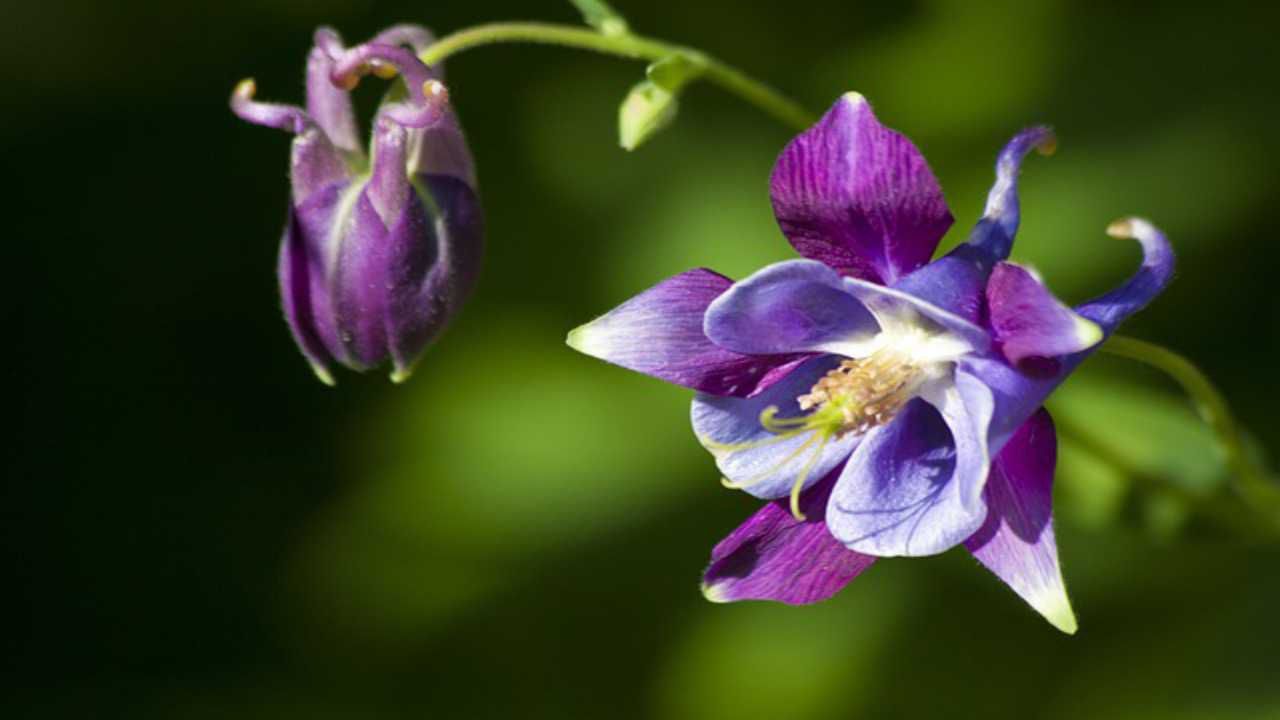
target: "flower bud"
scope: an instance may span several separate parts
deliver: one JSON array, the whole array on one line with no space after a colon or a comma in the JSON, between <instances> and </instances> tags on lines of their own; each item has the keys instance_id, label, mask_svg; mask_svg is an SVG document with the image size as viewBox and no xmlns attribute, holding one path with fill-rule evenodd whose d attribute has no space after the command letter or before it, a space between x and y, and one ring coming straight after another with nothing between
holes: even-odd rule
<instances>
[{"instance_id":1,"label":"flower bud","mask_svg":"<svg viewBox=\"0 0 1280 720\"><path fill-rule=\"evenodd\" d=\"M675 94L649 80L644 80L633 87L620 106L618 119L619 143L623 149L631 151L669 125L675 117L678 106L678 100Z\"/></svg>"},{"instance_id":2,"label":"flower bud","mask_svg":"<svg viewBox=\"0 0 1280 720\"><path fill-rule=\"evenodd\" d=\"M360 46L346 50L334 30L319 29L307 64L306 108L255 102L253 80L243 81L232 94L231 108L241 119L294 133L290 169L292 192L289 216L279 250L278 272L283 310L295 340L320 380L332 385L334 363L360 372L390 361L392 381L406 380L424 349L435 339L471 292L480 265L484 223L477 195L473 161L437 68L427 68L405 44L418 51L433 39L424 28L397 25ZM384 78L399 77L403 86L389 93L373 118L371 157L365 157L348 93L369 73Z\"/></svg>"}]
</instances>

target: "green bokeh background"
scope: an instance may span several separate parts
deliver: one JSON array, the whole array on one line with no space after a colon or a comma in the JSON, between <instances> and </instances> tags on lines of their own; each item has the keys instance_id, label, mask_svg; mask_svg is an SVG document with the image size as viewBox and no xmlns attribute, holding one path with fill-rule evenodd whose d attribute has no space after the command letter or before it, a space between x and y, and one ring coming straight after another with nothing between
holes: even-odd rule
<instances>
[{"instance_id":1,"label":"green bokeh background","mask_svg":"<svg viewBox=\"0 0 1280 720\"><path fill-rule=\"evenodd\" d=\"M341 373L336 391L317 384L291 342L278 313L272 268L286 201L286 136L234 121L225 99L240 77L255 75L263 98L298 102L311 29L327 22L354 41L396 21L419 21L443 32L494 19L577 20L565 2L323 2L119 3L55 0L7 6L0 26L1 138L9 178L4 213L17 299L10 348L21 415L3 499L8 609L1 714L7 717L254 718L853 718L932 717L1255 719L1280 717L1280 552L1231 528L1247 511L1206 514L1202 499L1224 495L1224 470L1210 438L1168 380L1121 361L1096 358L1054 400L1064 439L1056 492L1062 560L1082 630L1061 636L963 552L879 564L832 601L813 607L707 604L696 587L710 548L756 504L726 489L687 428L688 393L578 355L562 345L565 332L662 278L696 265L738 276L793 254L772 221L766 190L771 162L792 132L708 85L690 89L675 125L633 155L615 147L616 106L644 67L580 52L516 46L475 50L450 62L449 84L477 158L489 228L487 265L476 296L407 386ZM817 111L851 88L871 98L882 120L915 138L939 177L958 220L951 244L976 220L1001 142L1027 123L1052 122L1062 142L1055 158L1028 160L1017 259L1035 265L1061 297L1080 301L1124 279L1137 262L1137 247L1104 236L1109 220L1138 213L1163 225L1181 255L1178 281L1126 331L1185 351L1225 388L1264 452L1279 448L1275 223L1280 175L1274 15L1259 3L875 2L616 2L636 29L698 46L774 83Z\"/></svg>"}]
</instances>

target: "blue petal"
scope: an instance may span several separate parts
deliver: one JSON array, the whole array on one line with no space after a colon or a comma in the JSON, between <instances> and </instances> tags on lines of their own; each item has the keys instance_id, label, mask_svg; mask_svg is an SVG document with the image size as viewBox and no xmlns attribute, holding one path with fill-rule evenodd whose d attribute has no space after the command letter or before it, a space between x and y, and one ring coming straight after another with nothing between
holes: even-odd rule
<instances>
[{"instance_id":1,"label":"blue petal","mask_svg":"<svg viewBox=\"0 0 1280 720\"><path fill-rule=\"evenodd\" d=\"M873 315L891 343L895 334L905 331L924 330L940 342L937 351L941 355L952 353L985 352L990 344L990 335L979 326L939 306L897 289L884 287L867 281L845 278L844 285L848 293L861 302Z\"/></svg>"},{"instance_id":2,"label":"blue petal","mask_svg":"<svg viewBox=\"0 0 1280 720\"><path fill-rule=\"evenodd\" d=\"M1101 325L1109 335L1128 317L1144 307L1160 293L1172 278L1175 265L1175 258L1171 246L1162 232L1146 220L1138 218L1129 218L1110 224L1107 232L1115 238L1138 240L1143 252L1143 261L1137 273L1122 286L1077 308L1077 312Z\"/></svg>"},{"instance_id":3,"label":"blue petal","mask_svg":"<svg viewBox=\"0 0 1280 720\"><path fill-rule=\"evenodd\" d=\"M990 464L986 437L993 409L991 392L973 377L958 375L953 383L943 381L928 390L924 398L912 402L888 425L871 431L854 453L837 484L828 507L827 524L832 534L850 550L876 556L920 556L938 554L963 542L982 526L988 512L982 494Z\"/></svg>"},{"instance_id":4,"label":"blue petal","mask_svg":"<svg viewBox=\"0 0 1280 720\"><path fill-rule=\"evenodd\" d=\"M846 290L838 273L820 262L809 260L792 260L771 265L736 283L708 306L704 324L706 336L720 346L738 353L765 354L804 351L833 352L851 356L866 354L859 350L873 340L880 329L872 315Z\"/></svg>"},{"instance_id":5,"label":"blue petal","mask_svg":"<svg viewBox=\"0 0 1280 720\"><path fill-rule=\"evenodd\" d=\"M983 217L972 232L969 240L970 244L988 249L991 255L998 259L1006 258L1009 254L1020 222L1020 207L1017 185L1017 181L1023 159L1033 149L1038 149L1043 154L1051 154L1057 145L1052 129L1039 126L1027 129L1012 138L999 155L996 166L997 178L989 193Z\"/></svg>"}]
</instances>

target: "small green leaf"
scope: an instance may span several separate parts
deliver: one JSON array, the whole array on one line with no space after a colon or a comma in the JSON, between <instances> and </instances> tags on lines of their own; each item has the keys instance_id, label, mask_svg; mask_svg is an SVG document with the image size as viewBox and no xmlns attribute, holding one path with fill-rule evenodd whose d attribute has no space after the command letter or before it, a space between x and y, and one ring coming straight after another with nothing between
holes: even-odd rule
<instances>
[{"instance_id":1,"label":"small green leaf","mask_svg":"<svg viewBox=\"0 0 1280 720\"><path fill-rule=\"evenodd\" d=\"M607 36L616 36L628 33L629 27L625 19L603 0L571 0L581 13L586 23Z\"/></svg>"},{"instance_id":2,"label":"small green leaf","mask_svg":"<svg viewBox=\"0 0 1280 720\"><path fill-rule=\"evenodd\" d=\"M649 80L645 80L635 85L619 107L619 138L621 146L630 152L668 125L675 117L678 106L676 94Z\"/></svg>"}]
</instances>

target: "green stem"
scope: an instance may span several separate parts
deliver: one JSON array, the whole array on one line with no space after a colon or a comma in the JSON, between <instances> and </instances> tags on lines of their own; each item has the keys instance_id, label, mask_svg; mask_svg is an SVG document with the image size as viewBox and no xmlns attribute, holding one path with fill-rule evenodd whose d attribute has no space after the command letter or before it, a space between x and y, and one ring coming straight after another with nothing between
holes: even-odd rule
<instances>
[{"instance_id":1,"label":"green stem","mask_svg":"<svg viewBox=\"0 0 1280 720\"><path fill-rule=\"evenodd\" d=\"M759 108L795 130L805 130L817 119L801 106L767 85L698 50L629 33L606 35L592 29L536 22L512 22L480 25L448 35L421 51L420 57L425 64L432 65L469 48L498 43L535 43L577 48L628 58L653 61L676 54L682 55L701 66L704 77Z\"/></svg>"},{"instance_id":2,"label":"green stem","mask_svg":"<svg viewBox=\"0 0 1280 720\"><path fill-rule=\"evenodd\" d=\"M1117 335L1110 338L1101 348L1104 352L1145 363L1172 377L1191 398L1202 418L1215 433L1240 494L1246 501L1268 515L1274 523L1280 525L1280 487L1273 481L1268 472L1254 461L1246 447L1244 439L1224 397L1203 372L1185 357L1161 346L1131 337Z\"/></svg>"}]
</instances>

